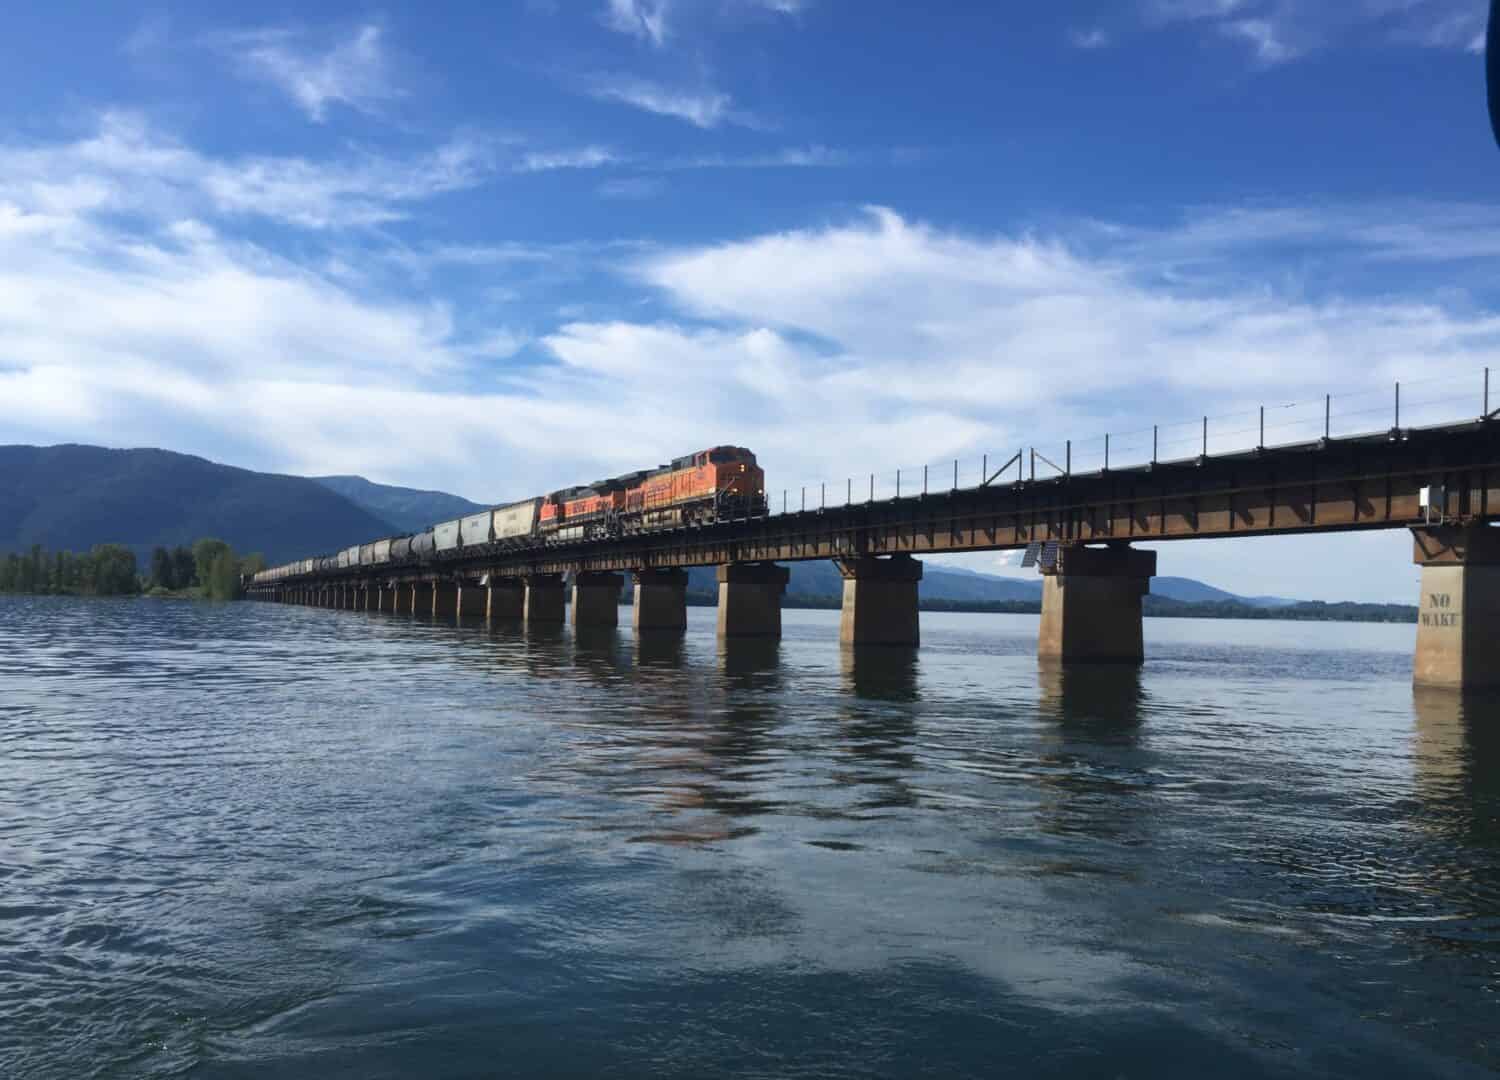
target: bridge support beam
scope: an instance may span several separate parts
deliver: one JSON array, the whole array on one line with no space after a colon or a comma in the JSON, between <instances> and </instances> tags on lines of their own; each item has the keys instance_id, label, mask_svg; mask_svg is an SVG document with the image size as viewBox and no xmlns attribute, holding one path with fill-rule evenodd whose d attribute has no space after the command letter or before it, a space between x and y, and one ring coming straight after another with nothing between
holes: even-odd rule
<instances>
[{"instance_id":1,"label":"bridge support beam","mask_svg":"<svg viewBox=\"0 0 1500 1080\"><path fill-rule=\"evenodd\" d=\"M519 620L524 616L526 590L523 582L515 579L496 579L492 577L486 590L485 613L487 618L493 621L504 620Z\"/></svg>"},{"instance_id":2,"label":"bridge support beam","mask_svg":"<svg viewBox=\"0 0 1500 1080\"><path fill-rule=\"evenodd\" d=\"M487 590L469 582L459 583L457 591L455 615L460 618L486 617L488 603Z\"/></svg>"},{"instance_id":3,"label":"bridge support beam","mask_svg":"<svg viewBox=\"0 0 1500 1080\"><path fill-rule=\"evenodd\" d=\"M440 581L432 584L432 603L431 612L434 617L443 616L456 616L458 612L459 594L459 588L456 583Z\"/></svg>"},{"instance_id":4,"label":"bridge support beam","mask_svg":"<svg viewBox=\"0 0 1500 1080\"><path fill-rule=\"evenodd\" d=\"M431 613L433 601L432 592L432 582L414 582L411 586L411 610L414 615L426 615Z\"/></svg>"},{"instance_id":5,"label":"bridge support beam","mask_svg":"<svg viewBox=\"0 0 1500 1080\"><path fill-rule=\"evenodd\" d=\"M1047 661L1140 664L1144 659L1142 600L1156 571L1157 553L1133 549L1123 543L1101 548L1071 546L1060 548L1055 566L1044 573L1042 611L1038 656Z\"/></svg>"},{"instance_id":6,"label":"bridge support beam","mask_svg":"<svg viewBox=\"0 0 1500 1080\"><path fill-rule=\"evenodd\" d=\"M761 637L780 638L782 630L781 602L790 576L788 568L772 563L732 563L718 567L718 635L722 638Z\"/></svg>"},{"instance_id":7,"label":"bridge support beam","mask_svg":"<svg viewBox=\"0 0 1500 1080\"><path fill-rule=\"evenodd\" d=\"M634 571L633 627L636 632L679 632L685 630L687 623L686 599L687 573L681 569L647 569Z\"/></svg>"},{"instance_id":8,"label":"bridge support beam","mask_svg":"<svg viewBox=\"0 0 1500 1080\"><path fill-rule=\"evenodd\" d=\"M551 625L564 623L565 613L565 595L562 574L536 574L525 577L525 597L523 615L525 622L530 625Z\"/></svg>"},{"instance_id":9,"label":"bridge support beam","mask_svg":"<svg viewBox=\"0 0 1500 1080\"><path fill-rule=\"evenodd\" d=\"M581 572L575 575L572 591L571 624L575 627L613 627L618 625L619 596L623 581L622 575L614 573Z\"/></svg>"},{"instance_id":10,"label":"bridge support beam","mask_svg":"<svg viewBox=\"0 0 1500 1080\"><path fill-rule=\"evenodd\" d=\"M906 553L887 558L859 557L834 560L844 579L839 641L844 645L859 646L877 645L913 647L919 645L918 585L923 573L923 564Z\"/></svg>"},{"instance_id":11,"label":"bridge support beam","mask_svg":"<svg viewBox=\"0 0 1500 1080\"><path fill-rule=\"evenodd\" d=\"M1418 629L1413 674L1415 685L1460 690L1500 688L1500 529L1480 526L1414 529L1414 561L1422 568Z\"/></svg>"}]
</instances>

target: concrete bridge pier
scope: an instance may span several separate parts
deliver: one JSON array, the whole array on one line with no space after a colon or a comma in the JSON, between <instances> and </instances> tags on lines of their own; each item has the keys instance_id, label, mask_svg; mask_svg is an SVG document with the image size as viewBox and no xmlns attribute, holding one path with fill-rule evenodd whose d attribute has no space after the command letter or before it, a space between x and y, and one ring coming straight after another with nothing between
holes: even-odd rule
<instances>
[{"instance_id":1,"label":"concrete bridge pier","mask_svg":"<svg viewBox=\"0 0 1500 1080\"><path fill-rule=\"evenodd\" d=\"M622 575L616 573L580 572L574 576L570 622L575 627L613 627L618 625L619 596L623 581Z\"/></svg>"},{"instance_id":2,"label":"concrete bridge pier","mask_svg":"<svg viewBox=\"0 0 1500 1080\"><path fill-rule=\"evenodd\" d=\"M457 586L456 595L455 615L459 618L470 617L484 617L487 613L487 590L480 587L472 581L460 581Z\"/></svg>"},{"instance_id":3,"label":"concrete bridge pier","mask_svg":"<svg viewBox=\"0 0 1500 1080\"><path fill-rule=\"evenodd\" d=\"M718 634L720 638L761 637L780 638L782 630L782 600L790 575L788 568L772 563L732 563L719 566L717 573L719 588L718 611Z\"/></svg>"},{"instance_id":4,"label":"concrete bridge pier","mask_svg":"<svg viewBox=\"0 0 1500 1080\"><path fill-rule=\"evenodd\" d=\"M459 587L456 583L449 581L437 581L431 585L432 597L431 614L435 617L445 617L456 616L458 612L459 596Z\"/></svg>"},{"instance_id":5,"label":"concrete bridge pier","mask_svg":"<svg viewBox=\"0 0 1500 1080\"><path fill-rule=\"evenodd\" d=\"M633 627L636 632L679 632L685 630L687 624L686 591L688 576L683 569L671 568L667 569L639 569L634 572Z\"/></svg>"},{"instance_id":6,"label":"concrete bridge pier","mask_svg":"<svg viewBox=\"0 0 1500 1080\"><path fill-rule=\"evenodd\" d=\"M383 586L377 586L372 589L373 597L373 610L383 613L390 609L391 591Z\"/></svg>"},{"instance_id":7,"label":"concrete bridge pier","mask_svg":"<svg viewBox=\"0 0 1500 1080\"><path fill-rule=\"evenodd\" d=\"M415 615L432 613L433 594L432 582L413 582L411 586L411 612Z\"/></svg>"},{"instance_id":8,"label":"concrete bridge pier","mask_svg":"<svg viewBox=\"0 0 1500 1080\"><path fill-rule=\"evenodd\" d=\"M1485 526L1414 528L1414 562L1422 567L1418 630L1414 662L1415 685L1465 691L1500 687L1500 529Z\"/></svg>"},{"instance_id":9,"label":"concrete bridge pier","mask_svg":"<svg viewBox=\"0 0 1500 1080\"><path fill-rule=\"evenodd\" d=\"M507 620L519 620L524 617L526 589L523 582L515 579L497 579L492 577L485 591L485 614L490 621Z\"/></svg>"},{"instance_id":10,"label":"concrete bridge pier","mask_svg":"<svg viewBox=\"0 0 1500 1080\"><path fill-rule=\"evenodd\" d=\"M834 560L844 579L839 641L844 645L859 646L873 645L915 647L920 643L918 604L918 585L923 573L923 564L905 553L886 558L864 556Z\"/></svg>"},{"instance_id":11,"label":"concrete bridge pier","mask_svg":"<svg viewBox=\"0 0 1500 1080\"><path fill-rule=\"evenodd\" d=\"M555 625L565 622L565 598L563 578L562 574L533 574L525 577L525 597L523 611L524 621L529 625Z\"/></svg>"},{"instance_id":12,"label":"concrete bridge pier","mask_svg":"<svg viewBox=\"0 0 1500 1080\"><path fill-rule=\"evenodd\" d=\"M1037 655L1044 661L1142 664L1144 660L1142 597L1149 591L1150 578L1156 575L1156 552L1136 550L1121 542L1104 547L1063 546L1053 567L1044 571L1042 613Z\"/></svg>"}]
</instances>

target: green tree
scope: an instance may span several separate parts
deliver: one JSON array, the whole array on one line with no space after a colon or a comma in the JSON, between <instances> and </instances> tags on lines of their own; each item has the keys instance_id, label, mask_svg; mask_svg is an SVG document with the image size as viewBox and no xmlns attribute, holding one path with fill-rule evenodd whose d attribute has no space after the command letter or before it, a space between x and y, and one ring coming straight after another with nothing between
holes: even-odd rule
<instances>
[{"instance_id":1,"label":"green tree","mask_svg":"<svg viewBox=\"0 0 1500 1080\"><path fill-rule=\"evenodd\" d=\"M204 594L208 599L225 601L237 599L240 593L239 562L232 550L226 547L223 551L211 555L207 573L203 579L202 587Z\"/></svg>"},{"instance_id":2,"label":"green tree","mask_svg":"<svg viewBox=\"0 0 1500 1080\"><path fill-rule=\"evenodd\" d=\"M195 561L191 549L184 546L178 546L172 551L173 574L173 589L188 589L197 583L197 574Z\"/></svg>"},{"instance_id":3,"label":"green tree","mask_svg":"<svg viewBox=\"0 0 1500 1080\"><path fill-rule=\"evenodd\" d=\"M165 547L159 546L152 551L149 585L154 588L173 589L174 585L173 561L170 553Z\"/></svg>"},{"instance_id":4,"label":"green tree","mask_svg":"<svg viewBox=\"0 0 1500 1080\"><path fill-rule=\"evenodd\" d=\"M117 544L103 544L93 547L89 557L92 567L92 591L99 595L129 595L139 591L136 556L129 549Z\"/></svg>"},{"instance_id":5,"label":"green tree","mask_svg":"<svg viewBox=\"0 0 1500 1080\"><path fill-rule=\"evenodd\" d=\"M206 590L209 586L215 562L223 556L233 554L229 544L216 538L202 538L193 543L192 552L195 568L195 572L198 584Z\"/></svg>"},{"instance_id":6,"label":"green tree","mask_svg":"<svg viewBox=\"0 0 1500 1080\"><path fill-rule=\"evenodd\" d=\"M242 557L239 561L239 573L243 576L252 575L267 569L267 563L263 554L257 552Z\"/></svg>"}]
</instances>

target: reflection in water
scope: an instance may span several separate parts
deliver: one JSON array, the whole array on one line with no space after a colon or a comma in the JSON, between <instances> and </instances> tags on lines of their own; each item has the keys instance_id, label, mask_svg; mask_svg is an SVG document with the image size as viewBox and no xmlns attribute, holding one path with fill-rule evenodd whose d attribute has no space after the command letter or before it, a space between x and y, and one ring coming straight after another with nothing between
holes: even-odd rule
<instances>
[{"instance_id":1,"label":"reflection in water","mask_svg":"<svg viewBox=\"0 0 1500 1080\"><path fill-rule=\"evenodd\" d=\"M733 677L745 677L774 671L780 666L782 643L774 638L751 637L747 638L720 638L718 644L719 665L725 675Z\"/></svg>"},{"instance_id":2,"label":"reflection in water","mask_svg":"<svg viewBox=\"0 0 1500 1080\"><path fill-rule=\"evenodd\" d=\"M1448 690L1418 687L1413 690L1414 729L1413 752L1415 775L1429 824L1472 843L1500 851L1500 694L1462 694ZM1500 881L1491 881L1487 885L1500 893Z\"/></svg>"},{"instance_id":3,"label":"reflection in water","mask_svg":"<svg viewBox=\"0 0 1500 1080\"><path fill-rule=\"evenodd\" d=\"M1408 629L1328 629L1323 652L1287 650L1284 626L1206 624L1155 651L1147 669L1036 671L1021 616L931 616L924 651L839 649L837 612L797 614L785 642L717 642L712 611L691 611L687 634L664 639L496 624L490 630L273 606L0 600L0 1076L475 1076L533 1060L557 1075L969 1075L1466 1076L1494 1066L1495 957L1500 946L1500 754L1494 705L1411 694Z\"/></svg>"},{"instance_id":4,"label":"reflection in water","mask_svg":"<svg viewBox=\"0 0 1500 1080\"><path fill-rule=\"evenodd\" d=\"M1058 720L1064 732L1088 739L1103 740L1115 738L1132 740L1137 737L1145 706L1141 668L1133 665L1103 664L1066 664L1044 661L1039 663L1040 706L1043 714Z\"/></svg>"},{"instance_id":5,"label":"reflection in water","mask_svg":"<svg viewBox=\"0 0 1500 1080\"><path fill-rule=\"evenodd\" d=\"M839 708L841 738L856 765L843 780L867 789L854 807L858 812L916 806L919 799L909 780L916 763L912 747L917 733L916 715L910 705L919 700L917 650L907 647L843 647L840 651L841 674L846 695Z\"/></svg>"},{"instance_id":6,"label":"reflection in water","mask_svg":"<svg viewBox=\"0 0 1500 1080\"><path fill-rule=\"evenodd\" d=\"M918 650L910 647L896 646L864 646L857 648L843 646L840 651L841 667L845 687L858 697L876 701L911 702L918 700Z\"/></svg>"},{"instance_id":7,"label":"reflection in water","mask_svg":"<svg viewBox=\"0 0 1500 1080\"><path fill-rule=\"evenodd\" d=\"M681 631L667 630L663 631L644 631L634 634L635 662L638 667L682 668L685 660L685 636Z\"/></svg>"}]
</instances>

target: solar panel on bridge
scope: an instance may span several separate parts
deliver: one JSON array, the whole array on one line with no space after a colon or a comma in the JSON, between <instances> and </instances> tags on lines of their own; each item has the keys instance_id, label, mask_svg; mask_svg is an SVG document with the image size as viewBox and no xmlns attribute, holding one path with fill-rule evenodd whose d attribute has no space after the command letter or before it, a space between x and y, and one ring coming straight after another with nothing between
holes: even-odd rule
<instances>
[{"instance_id":1,"label":"solar panel on bridge","mask_svg":"<svg viewBox=\"0 0 1500 1080\"><path fill-rule=\"evenodd\" d=\"M1047 541L1039 557L1039 563L1042 569L1049 570L1055 568L1058 558L1060 543L1057 539Z\"/></svg>"},{"instance_id":2,"label":"solar panel on bridge","mask_svg":"<svg viewBox=\"0 0 1500 1080\"><path fill-rule=\"evenodd\" d=\"M1039 556L1043 547L1043 542L1035 541L1028 544L1020 564L1023 568L1035 566Z\"/></svg>"}]
</instances>

